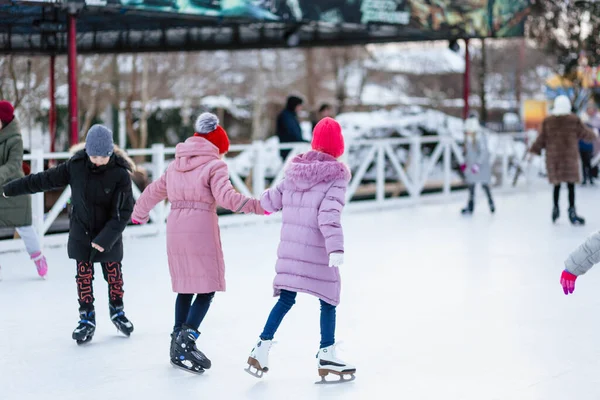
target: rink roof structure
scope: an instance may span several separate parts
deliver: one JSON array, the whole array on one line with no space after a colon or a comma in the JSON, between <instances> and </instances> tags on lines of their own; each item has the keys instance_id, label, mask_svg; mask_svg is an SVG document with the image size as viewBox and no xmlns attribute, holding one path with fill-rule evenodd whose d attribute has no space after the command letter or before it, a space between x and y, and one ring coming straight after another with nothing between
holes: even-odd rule
<instances>
[{"instance_id":1,"label":"rink roof structure","mask_svg":"<svg viewBox=\"0 0 600 400\"><path fill-rule=\"evenodd\" d=\"M422 40L450 40L464 38L522 36L524 22L530 10L529 0L485 0L467 10L463 4L450 5L444 10L423 0L399 2L387 0L192 0L77 0L8 1L0 0L0 52L4 54L42 54L51 55L66 54L68 50L68 16L76 16L76 41L78 53L118 53L246 49L345 45Z\"/></svg>"}]
</instances>

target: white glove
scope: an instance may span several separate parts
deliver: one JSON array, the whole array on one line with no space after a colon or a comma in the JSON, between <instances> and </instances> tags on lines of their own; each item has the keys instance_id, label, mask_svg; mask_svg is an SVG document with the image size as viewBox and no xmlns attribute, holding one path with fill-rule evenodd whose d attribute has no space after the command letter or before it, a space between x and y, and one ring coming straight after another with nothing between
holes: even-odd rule
<instances>
[{"instance_id":1,"label":"white glove","mask_svg":"<svg viewBox=\"0 0 600 400\"><path fill-rule=\"evenodd\" d=\"M344 253L331 253L329 256L329 267L339 267L343 265L344 261Z\"/></svg>"}]
</instances>

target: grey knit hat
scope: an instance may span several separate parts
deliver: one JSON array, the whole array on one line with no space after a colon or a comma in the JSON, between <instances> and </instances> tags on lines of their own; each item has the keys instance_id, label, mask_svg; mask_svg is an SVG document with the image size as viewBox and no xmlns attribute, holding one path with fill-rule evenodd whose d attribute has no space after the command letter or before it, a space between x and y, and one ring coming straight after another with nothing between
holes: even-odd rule
<instances>
[{"instance_id":1,"label":"grey knit hat","mask_svg":"<svg viewBox=\"0 0 600 400\"><path fill-rule=\"evenodd\" d=\"M93 156L108 157L112 155L114 149L113 134L111 130L101 125L94 125L88 130L85 147L88 156Z\"/></svg>"}]
</instances>

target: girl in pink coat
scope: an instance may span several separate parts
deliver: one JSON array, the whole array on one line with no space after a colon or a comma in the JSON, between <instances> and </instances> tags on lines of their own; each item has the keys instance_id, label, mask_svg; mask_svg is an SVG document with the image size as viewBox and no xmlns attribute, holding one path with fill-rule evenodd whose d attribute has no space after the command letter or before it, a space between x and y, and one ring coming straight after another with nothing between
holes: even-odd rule
<instances>
[{"instance_id":1,"label":"girl in pink coat","mask_svg":"<svg viewBox=\"0 0 600 400\"><path fill-rule=\"evenodd\" d=\"M258 378L268 371L268 354L275 334L284 317L294 304L297 291L313 295L320 299L321 311L320 323L321 331L320 349L317 356L319 376L324 377L331 373L339 375L342 380L349 374L354 379L355 367L337 358L335 354L335 339L336 307L340 301L341 280L338 267L343 264L344 246L341 213L345 203L345 194L350 175L346 166L337 160L344 152L344 142L340 126L334 119L326 117L315 126L312 143L312 151L295 157L287 169L284 180L264 193L261 199L262 206L268 212L282 211L283 223L274 283L274 295L280 297L270 314L263 331L248 360L249 367L245 370Z\"/></svg>"},{"instance_id":2,"label":"girl in pink coat","mask_svg":"<svg viewBox=\"0 0 600 400\"><path fill-rule=\"evenodd\" d=\"M229 179L228 168L222 157L229 150L229 142L226 132L218 123L218 119L214 114L204 113L195 122L195 135L176 146L176 157L162 176L147 187L135 205L132 217L133 223L146 223L149 219L149 214L156 204L168 198L171 204L171 210L167 222L167 251L173 291L178 293L175 310L175 323L171 339L170 357L172 365L194 373L202 373L211 366L211 361L194 345L199 336L198 329L208 310L215 291L225 291L225 269L216 210L218 206L229 209L235 212L265 214L259 201L243 196L234 189Z\"/></svg>"}]
</instances>

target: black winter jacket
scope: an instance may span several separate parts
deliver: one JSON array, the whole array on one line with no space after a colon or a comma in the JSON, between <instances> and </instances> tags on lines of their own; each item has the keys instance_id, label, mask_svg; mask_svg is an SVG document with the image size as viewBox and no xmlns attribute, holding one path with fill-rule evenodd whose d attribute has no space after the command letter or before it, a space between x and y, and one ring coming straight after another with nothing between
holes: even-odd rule
<instances>
[{"instance_id":1,"label":"black winter jacket","mask_svg":"<svg viewBox=\"0 0 600 400\"><path fill-rule=\"evenodd\" d=\"M12 181L3 187L4 194L9 197L57 189L71 185L70 227L68 245L68 257L79 261L108 262L121 262L123 257L122 233L129 221L134 205L130 172L133 168L133 163L122 153L115 151L107 165L100 167L93 165L84 150L80 150L68 161L47 171ZM98 252L90 246L93 242L104 248L104 252Z\"/></svg>"}]
</instances>

